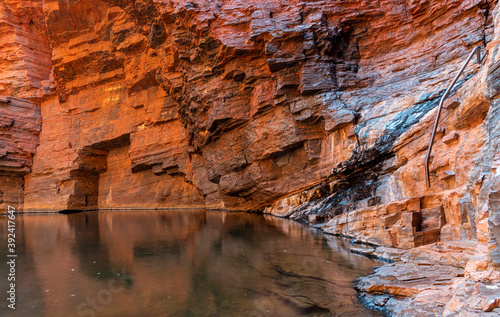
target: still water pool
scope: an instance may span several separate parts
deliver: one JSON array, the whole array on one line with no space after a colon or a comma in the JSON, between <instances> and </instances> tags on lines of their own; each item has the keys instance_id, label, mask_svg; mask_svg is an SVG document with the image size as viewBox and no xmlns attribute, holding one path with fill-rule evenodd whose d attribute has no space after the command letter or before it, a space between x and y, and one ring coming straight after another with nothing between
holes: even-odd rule
<instances>
[{"instance_id":1,"label":"still water pool","mask_svg":"<svg viewBox=\"0 0 500 317\"><path fill-rule=\"evenodd\" d=\"M18 215L16 221L16 311L9 309L7 298L9 290L7 256L7 217L0 214L0 292L0 316L121 316L379 316L360 305L352 283L355 278L368 274L379 262L349 252L347 241L287 220L255 214L216 212L200 210L176 211L111 211L89 212L66 215L60 214Z\"/></svg>"}]
</instances>

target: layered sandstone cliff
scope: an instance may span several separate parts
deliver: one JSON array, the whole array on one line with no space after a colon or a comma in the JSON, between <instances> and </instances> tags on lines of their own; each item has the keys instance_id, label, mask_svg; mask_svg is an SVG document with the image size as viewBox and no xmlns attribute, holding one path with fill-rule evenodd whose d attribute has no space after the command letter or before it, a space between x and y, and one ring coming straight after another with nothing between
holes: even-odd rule
<instances>
[{"instance_id":1,"label":"layered sandstone cliff","mask_svg":"<svg viewBox=\"0 0 500 317\"><path fill-rule=\"evenodd\" d=\"M26 210L131 207L132 202L121 202L120 195L134 189L151 198L136 201L138 206L198 205L253 210L263 207L286 195L326 181L345 179L345 186L333 190L354 201L373 197L376 204L424 194L426 189L417 182L406 191L387 187L389 174L377 167L384 161L386 171L403 166L408 158L394 159L396 151L406 145L401 135L420 121L436 104L436 98L469 50L490 40L492 32L491 3L480 1L437 3L431 1L402 3L395 1L376 3L357 1L338 2L282 3L150 1L43 1L48 37L51 43L53 72L56 88L42 98L43 130L33 169L26 182ZM110 151L127 155L108 164ZM484 104L478 115L479 123L486 112ZM128 181L121 182L110 180L111 176Z\"/></svg>"},{"instance_id":2,"label":"layered sandstone cliff","mask_svg":"<svg viewBox=\"0 0 500 317\"><path fill-rule=\"evenodd\" d=\"M24 196L24 176L31 171L33 159L38 144L38 138L41 128L40 104L35 101L42 96L48 87L47 84L52 70L51 57L48 40L46 36L42 1L5 0L0 3L0 54L1 58L0 67L0 206L4 211L10 205L22 207Z\"/></svg>"},{"instance_id":3,"label":"layered sandstone cliff","mask_svg":"<svg viewBox=\"0 0 500 317\"><path fill-rule=\"evenodd\" d=\"M384 246L411 248L437 242L456 240L474 240L487 253L489 266L500 266L499 170L500 152L498 113L500 9L493 0L272 1L144 0L4 0L0 5L0 39L1 69L0 96L0 204L16 203L26 211L47 211L134 208L198 207L264 211L322 227L325 231ZM469 65L443 111L431 161L431 188L425 187L424 158L438 102L467 55L476 45L489 52L481 65Z\"/></svg>"}]
</instances>

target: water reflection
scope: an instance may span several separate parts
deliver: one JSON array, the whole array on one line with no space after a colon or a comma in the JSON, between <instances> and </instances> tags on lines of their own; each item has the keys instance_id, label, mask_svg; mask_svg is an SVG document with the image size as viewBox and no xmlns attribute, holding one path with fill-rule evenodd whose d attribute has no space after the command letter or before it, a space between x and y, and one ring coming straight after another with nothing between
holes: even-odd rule
<instances>
[{"instance_id":1,"label":"water reflection","mask_svg":"<svg viewBox=\"0 0 500 317\"><path fill-rule=\"evenodd\" d=\"M106 212L90 212L67 215L27 215L17 217L17 308L15 312L8 309L6 300L0 301L0 315L5 316L377 316L358 304L357 295L352 286L352 280L371 271L378 262L347 252L342 239L330 237L296 223L268 216L240 213L208 212L202 210L180 211ZM0 258L6 259L7 218L0 215ZM0 265L0 291L6 295L8 266Z\"/></svg>"}]
</instances>

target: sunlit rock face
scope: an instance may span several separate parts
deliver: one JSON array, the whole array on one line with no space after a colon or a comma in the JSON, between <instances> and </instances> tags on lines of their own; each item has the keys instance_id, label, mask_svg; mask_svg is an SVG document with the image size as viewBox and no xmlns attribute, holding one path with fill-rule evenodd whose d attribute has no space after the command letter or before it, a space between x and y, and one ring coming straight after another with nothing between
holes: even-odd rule
<instances>
[{"instance_id":1,"label":"sunlit rock face","mask_svg":"<svg viewBox=\"0 0 500 317\"><path fill-rule=\"evenodd\" d=\"M198 207L261 211L322 227L324 231L383 246L417 250L419 254L453 240L471 241L482 258L469 260L455 277L497 284L499 275L490 269L500 267L500 110L500 10L496 1L476 0L287 1L71 0L3 0L0 9L0 209L12 204L27 211ZM431 188L425 187L424 160L436 111L442 95L472 49L477 46L488 53L482 63L467 66L442 113L430 162ZM438 311L462 314L461 283L456 282ZM370 280L358 287L366 293L373 293ZM391 281L383 280L380 287L391 289ZM374 278L392 270L385 268L375 273ZM488 312L498 308L485 306ZM407 294L410 299L421 295Z\"/></svg>"},{"instance_id":2,"label":"sunlit rock face","mask_svg":"<svg viewBox=\"0 0 500 317\"><path fill-rule=\"evenodd\" d=\"M49 78L52 70L51 58L48 39L45 33L45 26L42 5L42 1L6 0L0 3L0 145L0 208L7 211L8 205L22 208L24 196L24 181L23 176L30 172L38 143L38 138L41 128L41 122L40 109L37 100L50 90Z\"/></svg>"},{"instance_id":3,"label":"sunlit rock face","mask_svg":"<svg viewBox=\"0 0 500 317\"><path fill-rule=\"evenodd\" d=\"M12 1L2 3L2 54L10 57L3 61L1 94L27 99L34 104L33 119L42 117L41 132L29 127L31 148L13 147L5 151L23 170L1 172L18 177L12 185L2 182L1 187L17 188L18 204L31 211L130 208L197 207L260 210L313 224L328 222L324 230L378 244L408 248L443 240L470 239L490 246L492 262L500 261L498 247L497 182L498 149L496 101L498 93L497 13L495 1L280 1L176 1L148 0ZM425 188L424 156L439 99L471 50L479 45L490 51L481 66L468 66L441 118L430 167L432 188ZM0 151L9 137L3 133Z\"/></svg>"},{"instance_id":4,"label":"sunlit rock face","mask_svg":"<svg viewBox=\"0 0 500 317\"><path fill-rule=\"evenodd\" d=\"M51 57L48 38L46 34L46 28L42 1L4 0L0 5L0 53L2 57L0 64L0 95L6 95L21 98L40 98L50 88L49 79L52 69Z\"/></svg>"}]
</instances>

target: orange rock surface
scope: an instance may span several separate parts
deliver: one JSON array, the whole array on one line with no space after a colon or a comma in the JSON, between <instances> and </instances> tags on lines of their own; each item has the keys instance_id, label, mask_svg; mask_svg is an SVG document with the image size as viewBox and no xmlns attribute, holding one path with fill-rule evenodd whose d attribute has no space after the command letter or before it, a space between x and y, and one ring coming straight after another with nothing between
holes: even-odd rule
<instances>
[{"instance_id":1,"label":"orange rock surface","mask_svg":"<svg viewBox=\"0 0 500 317\"><path fill-rule=\"evenodd\" d=\"M495 117L491 106L495 96L495 2L382 1L377 3L364 1L263 3L256 1L76 1L41 0L28 3L11 0L2 4L2 51L5 56L2 93L29 100L40 107L43 121L36 152L31 163L32 149L14 163L23 166L24 209L33 211L56 210L190 206L252 210L267 208L268 213L291 213L295 219L316 223L331 220L329 231L354 236L356 232L340 225L350 211L360 215L390 207L390 211L382 213L383 221L372 225L373 231L365 230L367 220L359 219L360 236L382 244L409 247L440 240L465 238L492 241L485 204L492 174L495 143L490 136ZM483 67L469 66L443 116L431 161L432 189L424 187L423 158L435 109L440 96L472 47L487 44L490 52ZM412 201L419 198L420 206L400 207L396 201ZM30 131L34 138L30 144L37 144L37 132ZM478 162L487 160L481 171Z\"/></svg>"},{"instance_id":2,"label":"orange rock surface","mask_svg":"<svg viewBox=\"0 0 500 317\"><path fill-rule=\"evenodd\" d=\"M0 94L0 122L0 205L15 204L26 211L49 211L128 208L200 207L263 211L320 226L326 231L385 246L411 248L434 242L464 239L476 241L489 248L489 265L500 267L500 115L499 111L500 83L500 10L496 1L381 0L312 1L104 0L4 0L0 6ZM481 65L469 65L443 110L431 160L431 188L425 187L424 160L437 105L467 55L476 45L489 52Z\"/></svg>"},{"instance_id":3,"label":"orange rock surface","mask_svg":"<svg viewBox=\"0 0 500 317\"><path fill-rule=\"evenodd\" d=\"M0 3L0 66L0 208L6 211L8 205L16 206L22 208L24 197L24 175L30 172L33 162L32 158L36 151L42 121L40 115L39 98L50 91L50 83L49 78L52 70L51 57L48 39L46 35L42 1L5 0Z\"/></svg>"},{"instance_id":4,"label":"orange rock surface","mask_svg":"<svg viewBox=\"0 0 500 317\"><path fill-rule=\"evenodd\" d=\"M31 171L33 154L35 154L38 143L38 137L41 127L41 118L38 107L34 104L26 100L7 96L0 96L0 202L0 206L6 210L8 205L22 206L24 195L23 189L24 185L23 176Z\"/></svg>"}]
</instances>

